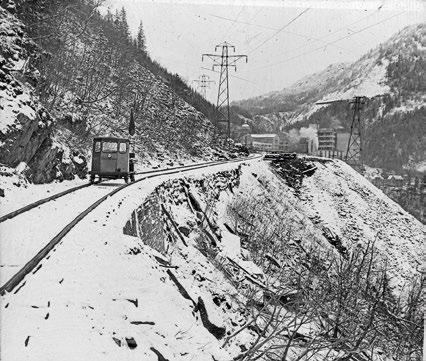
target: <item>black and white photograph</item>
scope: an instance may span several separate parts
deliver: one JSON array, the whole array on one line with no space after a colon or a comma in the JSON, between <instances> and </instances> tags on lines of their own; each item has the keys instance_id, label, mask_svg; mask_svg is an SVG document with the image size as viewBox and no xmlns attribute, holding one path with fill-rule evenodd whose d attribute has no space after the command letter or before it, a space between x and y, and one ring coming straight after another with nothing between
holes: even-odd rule
<instances>
[{"instance_id":1,"label":"black and white photograph","mask_svg":"<svg viewBox=\"0 0 426 361\"><path fill-rule=\"evenodd\" d=\"M0 0L0 361L423 361L425 344L426 129L426 2L422 0Z\"/></svg>"}]
</instances>

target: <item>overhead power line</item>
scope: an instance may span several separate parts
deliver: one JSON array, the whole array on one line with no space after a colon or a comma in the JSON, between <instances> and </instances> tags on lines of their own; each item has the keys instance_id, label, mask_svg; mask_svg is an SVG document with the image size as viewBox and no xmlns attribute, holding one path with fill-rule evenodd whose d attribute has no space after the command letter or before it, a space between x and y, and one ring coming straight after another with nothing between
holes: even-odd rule
<instances>
[{"instance_id":1,"label":"overhead power line","mask_svg":"<svg viewBox=\"0 0 426 361\"><path fill-rule=\"evenodd\" d=\"M348 35L339 38L333 41L329 42L324 45L319 47L312 50L307 51L289 58L284 59L281 61L271 64L254 68L249 71L251 71L268 68L269 67L271 67L282 64L300 57L317 51L322 49L326 46L331 45L337 42L345 39L355 35L375 26L379 25L393 18L401 15L405 13L406 12L402 12L397 14L396 14L385 19L381 21L368 26L363 28Z\"/></svg>"},{"instance_id":2,"label":"overhead power line","mask_svg":"<svg viewBox=\"0 0 426 361\"><path fill-rule=\"evenodd\" d=\"M252 84L257 86L258 84L250 80L246 79L245 78L230 74L227 75L230 77L231 77L248 82ZM201 69L216 73L221 73L218 71L216 71L210 68L202 67L200 67Z\"/></svg>"},{"instance_id":3,"label":"overhead power line","mask_svg":"<svg viewBox=\"0 0 426 361\"><path fill-rule=\"evenodd\" d=\"M237 23L239 18L241 14L245 8L245 5L243 5L240 10L235 19L231 20L232 22L232 23L222 36L221 39L225 39L228 38L228 35L232 28L235 24L236 23Z\"/></svg>"},{"instance_id":4,"label":"overhead power line","mask_svg":"<svg viewBox=\"0 0 426 361\"><path fill-rule=\"evenodd\" d=\"M325 36L320 38L312 37L314 36L305 35L290 31L287 31L281 30L281 32L299 37L310 40L319 41L317 42L327 43L327 41L323 40L321 40L325 37L328 37L328 35ZM257 27L268 30L279 31L280 29L278 28L267 26L249 22L240 21L236 21L237 23L252 26ZM213 15L211 13L211 16L215 17L222 20L229 21L233 21L235 20L231 19L225 17ZM343 50L352 52L353 51L339 46L335 46ZM307 46L305 44L302 48Z\"/></svg>"},{"instance_id":5,"label":"overhead power line","mask_svg":"<svg viewBox=\"0 0 426 361\"><path fill-rule=\"evenodd\" d=\"M248 52L248 56L249 55L258 49L262 46L267 42L272 39L290 25L295 21L302 16L308 11L311 9L309 8L307 8L305 9L295 17L292 19L282 27L279 29L271 36L266 39L252 50Z\"/></svg>"}]
</instances>

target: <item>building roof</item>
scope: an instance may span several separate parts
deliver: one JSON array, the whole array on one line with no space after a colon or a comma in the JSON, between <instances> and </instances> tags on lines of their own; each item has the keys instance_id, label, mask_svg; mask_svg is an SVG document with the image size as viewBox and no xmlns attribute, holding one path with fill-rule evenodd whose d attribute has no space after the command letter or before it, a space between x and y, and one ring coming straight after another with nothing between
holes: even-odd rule
<instances>
[{"instance_id":1,"label":"building roof","mask_svg":"<svg viewBox=\"0 0 426 361\"><path fill-rule=\"evenodd\" d=\"M276 134L251 134L251 137L256 138L273 138L279 136Z\"/></svg>"},{"instance_id":2,"label":"building roof","mask_svg":"<svg viewBox=\"0 0 426 361\"><path fill-rule=\"evenodd\" d=\"M333 128L319 128L318 131L318 133L334 133L337 131Z\"/></svg>"}]
</instances>

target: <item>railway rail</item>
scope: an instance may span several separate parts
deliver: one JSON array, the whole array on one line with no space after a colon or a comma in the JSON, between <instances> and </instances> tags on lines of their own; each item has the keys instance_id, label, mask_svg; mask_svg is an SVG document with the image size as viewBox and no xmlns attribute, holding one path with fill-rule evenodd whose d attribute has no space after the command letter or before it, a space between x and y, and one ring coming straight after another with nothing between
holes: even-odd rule
<instances>
[{"instance_id":1,"label":"railway rail","mask_svg":"<svg viewBox=\"0 0 426 361\"><path fill-rule=\"evenodd\" d=\"M137 173L138 175L147 174L147 175L138 179L133 182L122 185L103 196L93 203L87 208L81 212L55 236L30 260L15 274L5 283L0 288L0 295L14 291L15 294L20 288L24 286L26 282L24 278L31 273L35 274L40 267L39 264L62 239L86 216L108 198L124 189L144 180L160 176L175 174L184 171L194 170L222 164L237 163L260 158L263 157L258 155L252 157L241 159L235 159L224 161L213 161L195 165L184 166L172 168L142 172ZM49 201L91 185L87 185L79 186L33 203L11 213L13 215L7 219L12 218L31 209ZM15 288L23 281L24 281L16 291Z\"/></svg>"},{"instance_id":2,"label":"railway rail","mask_svg":"<svg viewBox=\"0 0 426 361\"><path fill-rule=\"evenodd\" d=\"M86 183L66 190L42 199L36 201L2 216L0 218L0 223L1 223L9 219L15 218L17 216L41 205L64 196L82 189L86 188L90 186L104 183L104 182ZM174 167L163 169L158 169L140 172L136 172L135 175L154 174L171 170L183 169L187 169L195 166L206 165L211 165L219 161L210 161L210 162Z\"/></svg>"}]
</instances>

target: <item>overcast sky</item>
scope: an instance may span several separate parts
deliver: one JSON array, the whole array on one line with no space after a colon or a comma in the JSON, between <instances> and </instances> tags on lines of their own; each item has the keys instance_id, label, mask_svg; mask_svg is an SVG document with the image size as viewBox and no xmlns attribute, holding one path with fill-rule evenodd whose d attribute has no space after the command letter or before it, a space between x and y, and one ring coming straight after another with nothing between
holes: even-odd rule
<instances>
[{"instance_id":1,"label":"overcast sky","mask_svg":"<svg viewBox=\"0 0 426 361\"><path fill-rule=\"evenodd\" d=\"M178 74L189 83L204 73L216 81L207 92L207 97L215 103L217 94L218 73L211 72L212 61L208 59L201 60L201 53L214 53L214 46L225 41L236 46L236 54L248 54L248 64L241 60L237 65L237 72L230 70L230 92L231 101L251 97L284 88L304 76L321 70L333 63L354 61L370 49L383 42L407 25L425 22L425 3L417 0L272 0L194 0L190 1L182 0L106 0L105 5L112 9L126 7L131 34L136 34L138 23L142 21L147 41L147 48L150 55L170 71Z\"/></svg>"}]
</instances>

